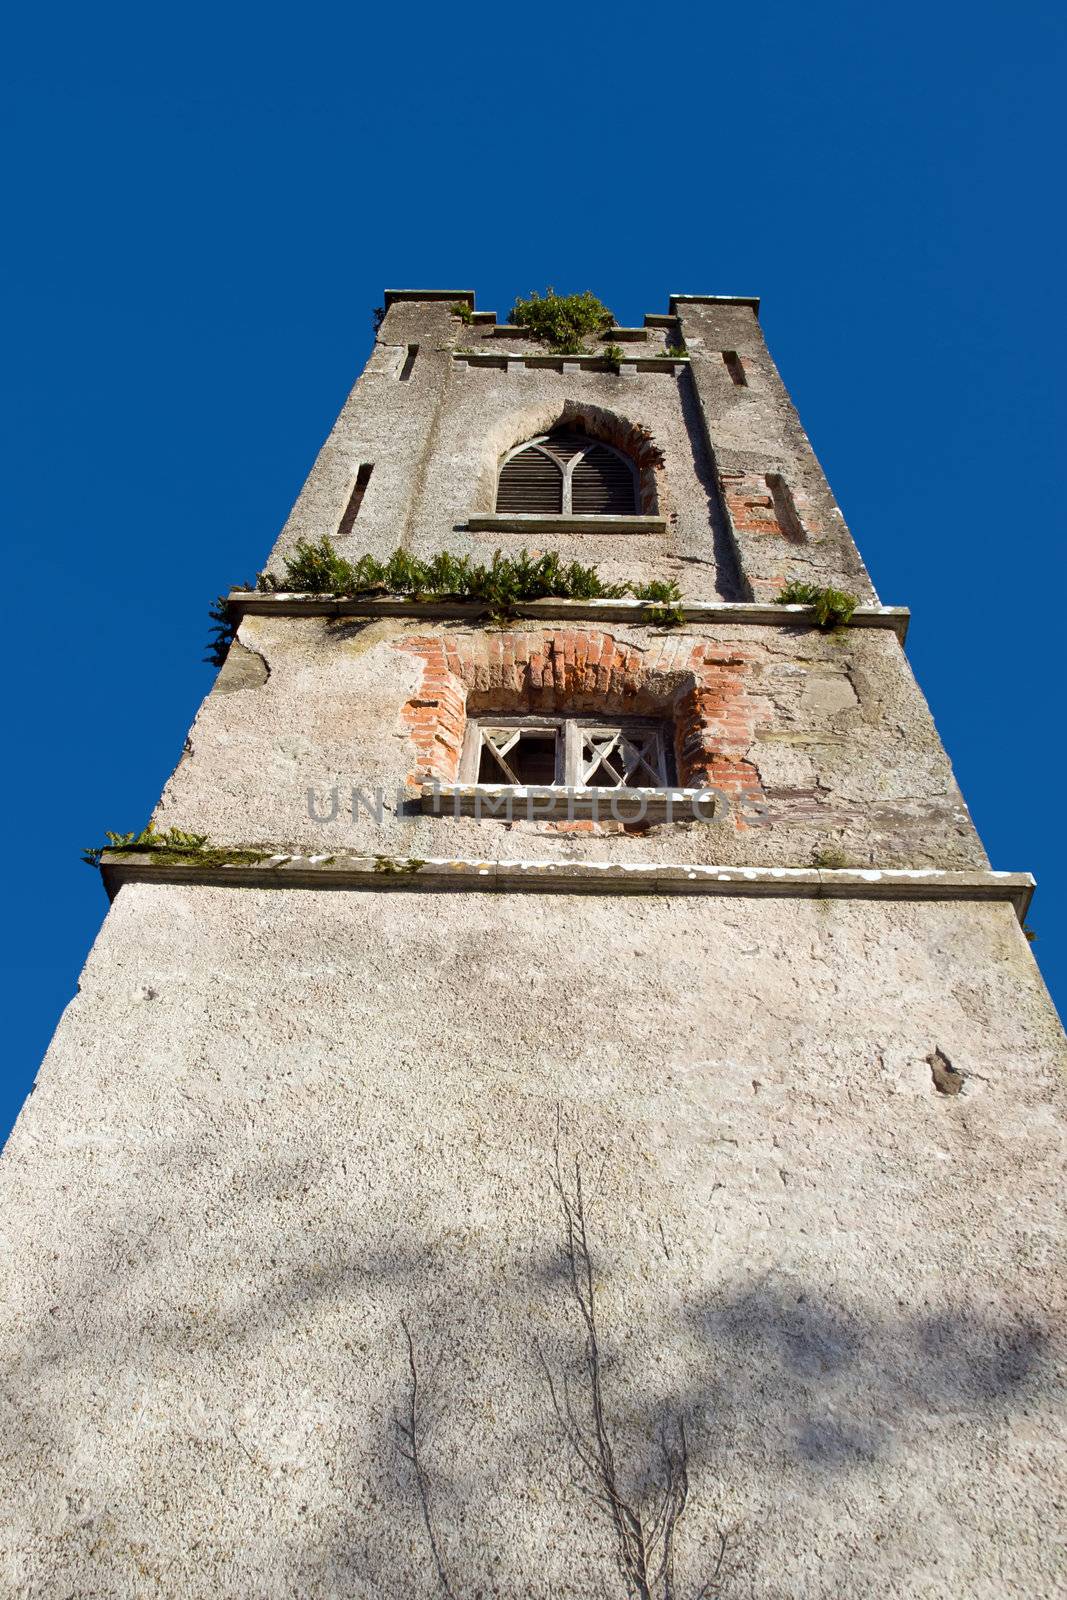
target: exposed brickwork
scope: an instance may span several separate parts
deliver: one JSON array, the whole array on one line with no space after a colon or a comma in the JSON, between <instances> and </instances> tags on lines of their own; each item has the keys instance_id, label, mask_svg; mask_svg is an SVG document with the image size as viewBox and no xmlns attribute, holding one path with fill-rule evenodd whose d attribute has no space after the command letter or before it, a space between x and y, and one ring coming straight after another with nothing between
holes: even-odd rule
<instances>
[{"instance_id":1,"label":"exposed brickwork","mask_svg":"<svg viewBox=\"0 0 1067 1600\"><path fill-rule=\"evenodd\" d=\"M720 478L724 500L736 531L784 536L776 514L773 498L764 473L722 471Z\"/></svg>"},{"instance_id":2,"label":"exposed brickwork","mask_svg":"<svg viewBox=\"0 0 1067 1600\"><path fill-rule=\"evenodd\" d=\"M705 662L697 675L697 682L680 698L675 711L676 753L679 773L687 786L717 788L736 800L755 799L762 795L762 787L756 768L744 758L753 741L755 728L766 703L746 693L743 674L734 668Z\"/></svg>"},{"instance_id":3,"label":"exposed brickwork","mask_svg":"<svg viewBox=\"0 0 1067 1600\"><path fill-rule=\"evenodd\" d=\"M401 717L409 731L416 751L416 769L411 780L417 783L435 778L443 782L454 781L458 769L466 717L466 686L462 679L451 671L446 655L445 642L442 638L421 638L403 643L402 648L413 650L424 659L423 675L418 694L402 706Z\"/></svg>"},{"instance_id":4,"label":"exposed brickwork","mask_svg":"<svg viewBox=\"0 0 1067 1600\"><path fill-rule=\"evenodd\" d=\"M754 469L724 470L719 475L724 504L732 526L744 569L756 600L772 600L795 572L791 559L822 531L809 496L785 481L779 473Z\"/></svg>"},{"instance_id":5,"label":"exposed brickwork","mask_svg":"<svg viewBox=\"0 0 1067 1600\"><path fill-rule=\"evenodd\" d=\"M821 524L809 495L776 472L738 471L723 470L719 475L724 498L736 531L773 534L798 544L821 531Z\"/></svg>"},{"instance_id":6,"label":"exposed brickwork","mask_svg":"<svg viewBox=\"0 0 1067 1600\"><path fill-rule=\"evenodd\" d=\"M757 727L771 716L768 699L752 691L752 675L763 656L753 646L724 645L673 635L654 638L639 648L598 629L531 630L414 637L397 646L422 658L424 666L419 692L402 706L401 720L410 733L417 757L412 781L456 781L467 716L487 713L560 712L659 716L674 721L678 779L686 787L716 787L738 800L763 794L756 768L746 758Z\"/></svg>"}]
</instances>

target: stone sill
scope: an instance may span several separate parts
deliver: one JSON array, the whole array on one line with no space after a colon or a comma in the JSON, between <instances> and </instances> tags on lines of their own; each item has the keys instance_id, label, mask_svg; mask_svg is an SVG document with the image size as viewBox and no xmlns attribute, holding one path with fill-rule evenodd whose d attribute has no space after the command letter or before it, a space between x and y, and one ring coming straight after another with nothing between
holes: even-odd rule
<instances>
[{"instance_id":1,"label":"stone sill","mask_svg":"<svg viewBox=\"0 0 1067 1600\"><path fill-rule=\"evenodd\" d=\"M711 822L716 814L715 796L706 789L666 788L626 788L425 783L421 788L422 812L441 817L470 817L504 821L565 821L584 820L625 823L654 823L677 820Z\"/></svg>"},{"instance_id":2,"label":"stone sill","mask_svg":"<svg viewBox=\"0 0 1067 1600\"><path fill-rule=\"evenodd\" d=\"M474 532L504 532L527 533L531 535L600 533L613 534L664 534L668 525L665 518L637 515L623 516L601 515L548 515L513 513L494 513L490 514L474 514L468 517L465 527Z\"/></svg>"},{"instance_id":3,"label":"stone sill","mask_svg":"<svg viewBox=\"0 0 1067 1600\"><path fill-rule=\"evenodd\" d=\"M284 617L317 616L348 616L450 619L475 622L486 617L489 609L482 603L459 600L424 601L388 596L341 597L319 594L231 590L226 600L232 616L257 615ZM662 606L632 599L571 600L548 598L518 603L511 609L516 617L538 620L655 623ZM683 601L680 608L685 622L696 624L816 628L812 608L798 605ZM891 630L903 644L911 614L907 607L873 606L858 607L845 627Z\"/></svg>"},{"instance_id":4,"label":"stone sill","mask_svg":"<svg viewBox=\"0 0 1067 1600\"><path fill-rule=\"evenodd\" d=\"M1007 901L1023 922L1036 884L1029 873L974 871L785 868L641 863L376 857L339 853L310 855L276 854L257 864L199 866L161 862L145 852L106 851L101 864L102 878L111 899L125 883L142 882L254 888L481 890L611 894L701 894L726 897L828 898L909 901Z\"/></svg>"},{"instance_id":5,"label":"stone sill","mask_svg":"<svg viewBox=\"0 0 1067 1600\"><path fill-rule=\"evenodd\" d=\"M453 361L473 367L486 367L504 370L510 365L521 365L526 368L546 368L558 371L573 369L617 373L618 367L679 374L689 362L689 356L629 356L617 365L600 356L586 355L484 353L480 352L453 351Z\"/></svg>"}]
</instances>

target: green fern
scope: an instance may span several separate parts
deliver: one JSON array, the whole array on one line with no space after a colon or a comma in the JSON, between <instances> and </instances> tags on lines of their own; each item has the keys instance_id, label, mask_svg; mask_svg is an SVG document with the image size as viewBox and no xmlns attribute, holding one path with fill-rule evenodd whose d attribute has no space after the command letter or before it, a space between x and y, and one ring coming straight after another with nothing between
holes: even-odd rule
<instances>
[{"instance_id":1,"label":"green fern","mask_svg":"<svg viewBox=\"0 0 1067 1600\"><path fill-rule=\"evenodd\" d=\"M631 592L636 599L649 602L671 604L681 600L681 591L676 581L653 580L646 583L631 586Z\"/></svg>"},{"instance_id":2,"label":"green fern","mask_svg":"<svg viewBox=\"0 0 1067 1600\"><path fill-rule=\"evenodd\" d=\"M424 859L415 857L398 860L385 856L375 856L374 861L374 871L379 874L394 875L416 875L425 864Z\"/></svg>"},{"instance_id":3,"label":"green fern","mask_svg":"<svg viewBox=\"0 0 1067 1600\"><path fill-rule=\"evenodd\" d=\"M441 551L425 561L404 550L395 550L384 563L366 554L353 563L339 555L327 536L315 544L299 542L291 556L284 557L285 575L261 574L258 583L263 592L331 593L345 598L382 592L421 600L466 599L484 602L493 611L516 603L548 597L575 598L617 598L628 592L627 585L606 585L599 579L596 569L574 562L565 565L556 551L533 557L525 548L511 558L496 550L490 564L472 564L468 558Z\"/></svg>"},{"instance_id":4,"label":"green fern","mask_svg":"<svg viewBox=\"0 0 1067 1600\"><path fill-rule=\"evenodd\" d=\"M219 594L209 612L209 618L213 624L203 660L220 669L225 661L230 647L236 636L239 619L231 613L227 594ZM255 585L247 583L242 587L252 589Z\"/></svg>"},{"instance_id":5,"label":"green fern","mask_svg":"<svg viewBox=\"0 0 1067 1600\"><path fill-rule=\"evenodd\" d=\"M83 853L82 859L91 866L98 866L103 850L135 850L153 852L165 851L198 852L206 845L207 836L183 831L175 828L159 831L151 821L140 833L117 833L105 830L106 845L88 848Z\"/></svg>"},{"instance_id":6,"label":"green fern","mask_svg":"<svg viewBox=\"0 0 1067 1600\"><path fill-rule=\"evenodd\" d=\"M646 583L631 586L631 592L636 599L649 603L650 608L646 615L650 623L668 627L680 626L686 621L679 584L674 580L652 580Z\"/></svg>"},{"instance_id":7,"label":"green fern","mask_svg":"<svg viewBox=\"0 0 1067 1600\"><path fill-rule=\"evenodd\" d=\"M830 587L821 587L798 579L786 584L773 603L778 604L803 605L813 608L816 622L821 629L825 630L849 622L859 602L859 596Z\"/></svg>"},{"instance_id":8,"label":"green fern","mask_svg":"<svg viewBox=\"0 0 1067 1600\"><path fill-rule=\"evenodd\" d=\"M106 844L84 850L82 860L90 866L99 867L105 853L113 851L146 853L161 864L174 863L208 866L253 864L267 858L271 851L240 847L212 847L208 845L208 836L173 828L160 830L150 823L139 833L119 833L105 831Z\"/></svg>"}]
</instances>

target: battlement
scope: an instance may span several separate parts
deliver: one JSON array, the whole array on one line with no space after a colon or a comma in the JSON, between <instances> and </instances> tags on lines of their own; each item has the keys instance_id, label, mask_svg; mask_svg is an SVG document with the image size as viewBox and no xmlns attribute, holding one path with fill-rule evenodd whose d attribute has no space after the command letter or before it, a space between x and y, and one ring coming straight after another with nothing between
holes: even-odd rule
<instances>
[{"instance_id":1,"label":"battlement","mask_svg":"<svg viewBox=\"0 0 1067 1600\"><path fill-rule=\"evenodd\" d=\"M386 313L395 305L459 303L469 306L477 321L497 324L496 313L476 311L476 291L468 289L455 290L435 289L385 289L383 297L383 305ZM679 306L733 306L748 307L758 318L760 303L760 297L680 294L670 294L667 314L649 313L644 318L645 327L676 326ZM634 336L640 330L612 328L610 332L611 336Z\"/></svg>"}]
</instances>

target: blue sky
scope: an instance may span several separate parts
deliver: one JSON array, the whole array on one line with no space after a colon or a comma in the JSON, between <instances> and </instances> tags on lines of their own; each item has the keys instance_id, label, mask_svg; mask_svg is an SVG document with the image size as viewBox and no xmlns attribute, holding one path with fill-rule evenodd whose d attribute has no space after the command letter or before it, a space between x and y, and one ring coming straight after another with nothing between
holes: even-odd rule
<instances>
[{"instance_id":1,"label":"blue sky","mask_svg":"<svg viewBox=\"0 0 1067 1600\"><path fill-rule=\"evenodd\" d=\"M470 286L500 314L531 288L594 289L626 324L665 308L669 291L760 295L769 342L884 600L914 608L909 652L994 865L1037 873L1035 955L1061 1004L1067 990L1066 887L1057 792L1064 770L1059 605L1064 584L1062 450L1067 412L1061 308L1064 17L1054 6L910 5L593 6L530 13L304 6L285 18L260 8L55 8L8 23L0 69L5 177L3 488L10 676L3 971L6 1042L0 1136L16 1114L106 908L98 879L78 861L80 846L146 820L212 677L201 659L211 596L260 566L371 343L371 312L386 285Z\"/></svg>"}]
</instances>

